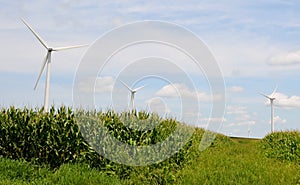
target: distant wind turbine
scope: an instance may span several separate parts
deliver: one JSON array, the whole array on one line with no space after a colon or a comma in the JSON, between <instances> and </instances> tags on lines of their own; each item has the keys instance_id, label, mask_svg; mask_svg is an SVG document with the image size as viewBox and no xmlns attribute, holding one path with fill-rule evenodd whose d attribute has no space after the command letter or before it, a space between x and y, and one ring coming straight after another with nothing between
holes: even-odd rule
<instances>
[{"instance_id":1,"label":"distant wind turbine","mask_svg":"<svg viewBox=\"0 0 300 185\"><path fill-rule=\"evenodd\" d=\"M276 87L271 95L266 95L262 93L260 93L260 94L270 100L271 110L271 132L274 132L274 103L273 103L275 99L274 95L277 89L277 85Z\"/></svg>"},{"instance_id":2,"label":"distant wind turbine","mask_svg":"<svg viewBox=\"0 0 300 185\"><path fill-rule=\"evenodd\" d=\"M249 126L248 131L248 138L250 138L250 132L251 134L250 128Z\"/></svg>"},{"instance_id":3,"label":"distant wind turbine","mask_svg":"<svg viewBox=\"0 0 300 185\"><path fill-rule=\"evenodd\" d=\"M134 96L136 92L145 87L146 86L142 86L134 89L130 88L127 84L120 80L121 83L130 91L131 95L130 100L131 110L132 110L136 109L134 107Z\"/></svg>"},{"instance_id":4,"label":"distant wind turbine","mask_svg":"<svg viewBox=\"0 0 300 185\"><path fill-rule=\"evenodd\" d=\"M34 91L35 90L37 86L42 73L47 63L46 82L45 90L44 103L44 112L47 112L48 110L49 95L50 79L50 69L51 57L52 51L60 51L70 49L83 47L88 45L79 45L63 47L56 47L58 48L49 47L43 39L39 36L37 32L33 30L33 29L24 19L20 18L21 20L29 29L40 42L47 50L47 53L43 61L42 66L40 70L40 72L34 87Z\"/></svg>"}]
</instances>

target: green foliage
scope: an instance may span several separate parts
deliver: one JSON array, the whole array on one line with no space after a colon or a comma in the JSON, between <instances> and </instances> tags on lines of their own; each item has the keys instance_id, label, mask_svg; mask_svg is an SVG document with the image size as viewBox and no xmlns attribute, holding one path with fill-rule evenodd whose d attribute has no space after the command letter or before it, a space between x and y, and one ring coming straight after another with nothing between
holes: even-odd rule
<instances>
[{"instance_id":1,"label":"green foliage","mask_svg":"<svg viewBox=\"0 0 300 185\"><path fill-rule=\"evenodd\" d=\"M216 136L209 148L201 152L199 150L199 145L205 130L184 125L173 119L163 119L155 114L144 112L128 112L116 113L112 111L101 112L79 110L73 111L67 108L62 107L56 110L52 107L49 113L44 113L40 110L10 108L2 109L0 113L0 155L10 159L17 159L17 161L0 158L0 184L300 184L300 167L298 163L288 163L268 158L264 155L291 161L299 161L299 132L283 132L270 134L261 141L244 139L231 139L223 135L209 132L208 136ZM121 151L125 155L135 156L138 163L155 161L155 156L151 155L152 150L146 150L140 156L135 154L135 150L128 147L120 148L112 142L112 138L135 148L161 143L169 139L169 146L182 146L180 151L173 150L175 154L165 160L146 166L131 166L115 163L101 156L97 152L111 155L115 157L122 156L115 151ZM161 147L155 152L164 154L165 150ZM107 133L113 138L102 137ZM181 137L189 138L186 143Z\"/></svg>"},{"instance_id":2,"label":"green foliage","mask_svg":"<svg viewBox=\"0 0 300 185\"><path fill-rule=\"evenodd\" d=\"M13 159L23 159L36 162L40 164L48 164L53 168L55 168L66 162L72 162L81 157L82 152L89 151L89 146L84 140L75 121L74 116L71 110L64 107L59 108L56 113L53 107L51 109L49 113L44 113L40 110L35 111L31 109L17 109L11 106L8 110L2 109L0 115L0 155Z\"/></svg>"},{"instance_id":3,"label":"green foliage","mask_svg":"<svg viewBox=\"0 0 300 185\"><path fill-rule=\"evenodd\" d=\"M190 154L192 150L193 137L187 139L187 143L183 141L181 137L185 137L192 136L192 132L194 128L184 125L173 119L163 119L158 116L159 115L142 112L137 113L133 112L114 113L113 111L101 112L94 112L78 111L76 115L80 129L82 134L91 146L97 151L113 158L119 161L137 165L138 166L130 166L120 165L113 163L109 164L110 169L120 176L123 179L128 179L134 174L134 176L139 176L142 174L147 174L147 178L152 179L148 182L163 184L172 181L172 171L175 171L179 169L185 164L192 159ZM177 149L176 145L181 145L182 149L178 151L174 150L174 155L169 158L168 153L164 150L164 147L158 148L155 152L151 147L144 149L140 149L139 146L147 146L159 143L163 143L167 139L171 140L165 148L173 148ZM139 164L145 164L145 163L150 165L146 167L139 167ZM121 141L124 145L120 146L117 141ZM167 158L163 161L160 161L160 158ZM122 151L121 155L115 151ZM113 136L112 138L106 137L108 135ZM178 134L172 134L177 131ZM155 154L161 154L156 156ZM97 165L91 165L97 167Z\"/></svg>"},{"instance_id":4,"label":"green foliage","mask_svg":"<svg viewBox=\"0 0 300 185\"><path fill-rule=\"evenodd\" d=\"M263 138L262 142L262 146L264 150L264 152L267 157L276 158L282 160L293 161L300 162L300 132L298 131L280 131L282 132L277 132L269 134Z\"/></svg>"},{"instance_id":5,"label":"green foliage","mask_svg":"<svg viewBox=\"0 0 300 185\"><path fill-rule=\"evenodd\" d=\"M145 112L130 112L116 113L112 111L101 112L78 110L74 113L71 109L65 107L61 107L56 111L53 106L48 113L43 113L42 109L38 110L26 109L28 108L20 109L12 107L8 109L2 109L0 113L0 155L12 159L19 159L29 161L35 164L43 164L47 165L52 169L58 169L62 164L82 162L98 169L103 170L112 174L116 174L122 179L127 179L133 174L138 174L141 169L146 173L152 182L163 184L174 181L174 172L181 168L195 156L196 147L191 147L198 141L204 130L200 129L196 129L197 134L192 135L194 128L180 123L173 119L162 119L156 114L152 114ZM128 166L112 162L98 154L97 152L118 158L120 155L117 151L122 151L122 154L129 156L135 156L134 161L137 164L151 164L150 166L144 167ZM135 148L142 146L146 146L164 142L165 140L169 140L168 146L163 144L154 151L149 147L138 155L137 149L133 149L127 146L137 146ZM112 144L115 139L128 145L120 149L116 144ZM172 157L166 150L167 147L174 148ZM102 137L106 134L114 137ZM158 160L165 157L164 161ZM187 142L182 138L187 138ZM177 148L183 148L178 151ZM161 155L156 156L153 153Z\"/></svg>"}]
</instances>

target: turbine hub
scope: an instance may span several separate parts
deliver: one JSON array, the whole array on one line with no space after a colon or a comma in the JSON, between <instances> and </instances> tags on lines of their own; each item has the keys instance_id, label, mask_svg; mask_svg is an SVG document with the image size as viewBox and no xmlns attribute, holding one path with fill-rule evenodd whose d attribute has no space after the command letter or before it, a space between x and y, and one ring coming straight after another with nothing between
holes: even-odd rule
<instances>
[{"instance_id":1,"label":"turbine hub","mask_svg":"<svg viewBox=\"0 0 300 185\"><path fill-rule=\"evenodd\" d=\"M51 52L53 51L53 48L48 48L48 51Z\"/></svg>"}]
</instances>

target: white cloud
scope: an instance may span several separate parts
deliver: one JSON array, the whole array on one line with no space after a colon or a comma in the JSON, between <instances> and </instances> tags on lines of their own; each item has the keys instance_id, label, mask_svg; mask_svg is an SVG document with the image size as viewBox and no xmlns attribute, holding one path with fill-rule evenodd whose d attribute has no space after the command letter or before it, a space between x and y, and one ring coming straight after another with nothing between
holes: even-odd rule
<instances>
[{"instance_id":1,"label":"white cloud","mask_svg":"<svg viewBox=\"0 0 300 185\"><path fill-rule=\"evenodd\" d=\"M171 111L168 107L166 103L162 98L158 97L155 97L148 100L145 102L150 110L148 111L153 112L155 112L161 114L169 114Z\"/></svg>"},{"instance_id":2,"label":"white cloud","mask_svg":"<svg viewBox=\"0 0 300 185\"><path fill-rule=\"evenodd\" d=\"M199 100L200 101L209 101L212 99L210 95L206 94L205 92L201 92L193 91L188 87L184 84L174 83L176 84L170 84L163 87L155 93L155 95L163 97L174 98L179 98L177 97L186 98L194 98Z\"/></svg>"},{"instance_id":3,"label":"white cloud","mask_svg":"<svg viewBox=\"0 0 300 185\"><path fill-rule=\"evenodd\" d=\"M274 119L274 123L283 124L284 124L288 121L287 120L279 117L280 116L275 116ZM268 122L271 123L271 121Z\"/></svg>"},{"instance_id":4,"label":"white cloud","mask_svg":"<svg viewBox=\"0 0 300 185\"><path fill-rule=\"evenodd\" d=\"M222 124L223 124L228 121L227 120L227 119L223 117L203 117L205 118L200 118L195 126L205 128L211 130L213 130L218 131L218 130Z\"/></svg>"},{"instance_id":5,"label":"white cloud","mask_svg":"<svg viewBox=\"0 0 300 185\"><path fill-rule=\"evenodd\" d=\"M273 94L274 99L275 97L274 104L274 105L278 107L283 108L289 109L296 108L300 107L300 97L298 96L290 96L290 97L282 93L277 92ZM268 105L270 104L269 100L266 100L265 104Z\"/></svg>"},{"instance_id":6,"label":"white cloud","mask_svg":"<svg viewBox=\"0 0 300 185\"><path fill-rule=\"evenodd\" d=\"M99 77L95 79L94 78L90 78L86 79L83 81L79 82L79 87L80 91L84 92L88 92L88 93L92 92L99 93L111 93L113 90L114 85L114 81L115 81L113 77L109 76L104 76L106 77Z\"/></svg>"},{"instance_id":7,"label":"white cloud","mask_svg":"<svg viewBox=\"0 0 300 185\"><path fill-rule=\"evenodd\" d=\"M237 122L231 123L225 126L228 127L232 127L243 126L247 126L254 125L257 123L255 121L251 120L249 121Z\"/></svg>"},{"instance_id":8,"label":"white cloud","mask_svg":"<svg viewBox=\"0 0 300 185\"><path fill-rule=\"evenodd\" d=\"M210 118L202 118L198 121L205 122L209 122L213 123L226 122L227 120L227 119L223 117L224 118L219 118L214 117Z\"/></svg>"},{"instance_id":9,"label":"white cloud","mask_svg":"<svg viewBox=\"0 0 300 185\"><path fill-rule=\"evenodd\" d=\"M287 65L300 64L300 49L299 51L295 51L287 53L274 56L270 58L267 62L269 65Z\"/></svg>"},{"instance_id":10,"label":"white cloud","mask_svg":"<svg viewBox=\"0 0 300 185\"><path fill-rule=\"evenodd\" d=\"M180 95L177 88L180 86L184 86L179 84L178 85L174 84L169 84L171 85L167 85L161 88L160 90L155 93L157 96L168 97L174 98L176 97L180 97Z\"/></svg>"},{"instance_id":11,"label":"white cloud","mask_svg":"<svg viewBox=\"0 0 300 185\"><path fill-rule=\"evenodd\" d=\"M240 93L244 91L244 88L240 86L233 86L229 88L229 91L233 93Z\"/></svg>"},{"instance_id":12,"label":"white cloud","mask_svg":"<svg viewBox=\"0 0 300 185\"><path fill-rule=\"evenodd\" d=\"M109 93L113 91L114 83L115 81L113 77L109 76L104 76L106 77L101 77L97 78L95 86L96 86L95 90L97 91L95 92L102 93Z\"/></svg>"},{"instance_id":13,"label":"white cloud","mask_svg":"<svg viewBox=\"0 0 300 185\"><path fill-rule=\"evenodd\" d=\"M247 107L243 106L228 106L227 109L226 114L231 116L234 119L230 122L227 123L230 123L224 126L226 127L233 127L249 125L255 125L256 123L256 121L254 121L248 112Z\"/></svg>"},{"instance_id":14,"label":"white cloud","mask_svg":"<svg viewBox=\"0 0 300 185\"><path fill-rule=\"evenodd\" d=\"M227 109L226 113L229 114L246 114L247 112L246 110L247 108L243 106L228 106Z\"/></svg>"}]
</instances>

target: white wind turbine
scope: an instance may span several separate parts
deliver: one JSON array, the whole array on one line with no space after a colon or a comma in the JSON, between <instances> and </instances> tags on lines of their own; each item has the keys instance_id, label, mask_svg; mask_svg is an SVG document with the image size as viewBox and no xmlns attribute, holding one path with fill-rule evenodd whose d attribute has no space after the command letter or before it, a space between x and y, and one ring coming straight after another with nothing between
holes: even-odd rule
<instances>
[{"instance_id":1,"label":"white wind turbine","mask_svg":"<svg viewBox=\"0 0 300 185\"><path fill-rule=\"evenodd\" d=\"M271 132L274 132L274 102L275 98L274 95L277 89L277 85L276 87L271 95L266 95L262 93L260 93L260 94L270 100L271 110Z\"/></svg>"},{"instance_id":2,"label":"white wind turbine","mask_svg":"<svg viewBox=\"0 0 300 185\"><path fill-rule=\"evenodd\" d=\"M250 126L248 126L248 138L250 138L250 132L251 134Z\"/></svg>"},{"instance_id":3,"label":"white wind turbine","mask_svg":"<svg viewBox=\"0 0 300 185\"><path fill-rule=\"evenodd\" d=\"M128 86L127 84L120 80L121 83L130 91L131 95L130 96L130 100L131 110L134 110L134 96L136 92L145 87L146 86L141 86L137 88L133 89Z\"/></svg>"},{"instance_id":4,"label":"white wind turbine","mask_svg":"<svg viewBox=\"0 0 300 185\"><path fill-rule=\"evenodd\" d=\"M41 69L37 80L35 84L34 89L35 90L37 86L42 73L47 63L46 82L45 90L44 103L44 112L47 112L48 110L49 93L50 79L50 71L51 57L52 51L59 51L76 48L87 46L88 45L79 45L63 47L59 47L53 48L54 47L49 47L46 43L38 34L38 33L33 30L33 29L24 19L20 18L23 23L27 26L34 35L47 50L47 53L43 61Z\"/></svg>"}]
</instances>

